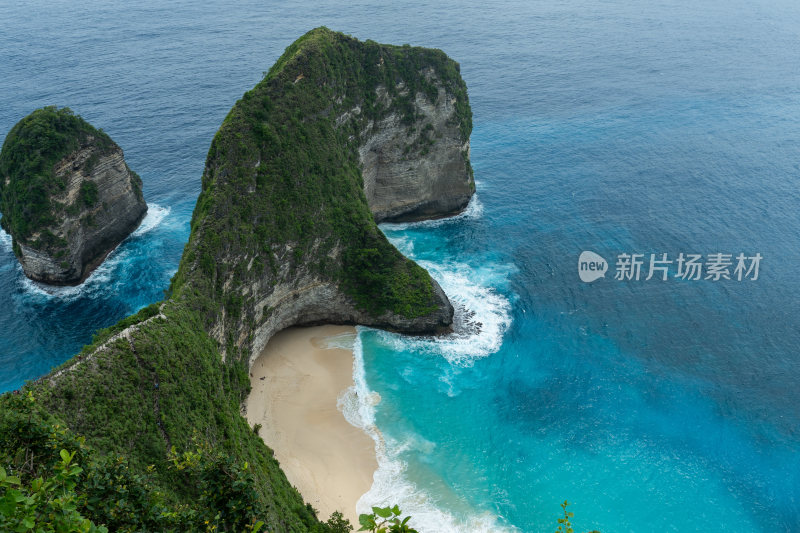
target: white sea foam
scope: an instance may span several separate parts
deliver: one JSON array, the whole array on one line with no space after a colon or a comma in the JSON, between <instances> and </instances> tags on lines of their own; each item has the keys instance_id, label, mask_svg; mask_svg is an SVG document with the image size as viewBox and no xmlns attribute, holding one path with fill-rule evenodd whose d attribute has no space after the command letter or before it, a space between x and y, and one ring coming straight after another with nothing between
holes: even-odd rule
<instances>
[{"instance_id":1,"label":"white sea foam","mask_svg":"<svg viewBox=\"0 0 800 533\"><path fill-rule=\"evenodd\" d=\"M150 204L146 215L139 226L131 235L131 237L137 237L147 233L161 224L171 211L171 207L165 207L154 204Z\"/></svg>"},{"instance_id":2,"label":"white sea foam","mask_svg":"<svg viewBox=\"0 0 800 533\"><path fill-rule=\"evenodd\" d=\"M81 285L60 287L43 284L31 280L22 273L22 267L17 264L19 276L19 282L23 291L29 295L46 299L56 299L68 302L83 297L92 297L113 289L110 283L114 273L119 264L129 259L131 252L117 246L107 257L100 266L96 268ZM172 210L168 207L163 207L156 204L150 204L147 214L140 225L128 238L134 238L144 235L160 225ZM3 230L0 234L0 245L11 247L11 237Z\"/></svg>"},{"instance_id":3,"label":"white sea foam","mask_svg":"<svg viewBox=\"0 0 800 533\"><path fill-rule=\"evenodd\" d=\"M0 228L0 245L5 251L12 252L12 237L4 230Z\"/></svg>"},{"instance_id":4,"label":"white sea foam","mask_svg":"<svg viewBox=\"0 0 800 533\"><path fill-rule=\"evenodd\" d=\"M338 401L337 406L351 424L364 430L374 441L378 467L373 477L373 484L369 491L360 498L356 506L359 513L369 512L372 506L398 505L405 514L412 516L410 524L422 533L491 532L510 531L498 523L498 518L490 513L474 513L470 516L460 518L439 508L432 496L414 485L405 475L407 466L399 456L406 449L416 449L425 453L433 450L437 444L410 434L406 441L386 443L382 435L375 425L375 409L381 398L369 388L366 381L362 344L359 333L356 337L353 347L354 359L354 385L343 392Z\"/></svg>"},{"instance_id":5,"label":"white sea foam","mask_svg":"<svg viewBox=\"0 0 800 533\"><path fill-rule=\"evenodd\" d=\"M430 337L409 337L387 332L379 332L382 341L397 350L408 350L444 356L451 364L469 365L477 358L485 357L499 350L504 335L511 323L511 305L508 298L496 290L494 286L507 284L510 276L514 271L513 267L501 265L489 265L479 268L456 262L440 264L427 261L418 261L441 286L455 308L453 332L444 336ZM392 240L405 253L413 259L413 255L402 249L402 243Z\"/></svg>"},{"instance_id":6,"label":"white sea foam","mask_svg":"<svg viewBox=\"0 0 800 533\"><path fill-rule=\"evenodd\" d=\"M453 364L468 365L477 358L484 357L496 352L501 347L503 335L511 323L510 303L507 297L497 291L495 287L507 285L515 267L488 262L479 268L456 261L434 262L415 258L413 239L400 232L410 227L430 228L460 220L480 217L484 209L476 194L466 209L458 216L445 219L404 224L382 224L381 228L394 233L387 236L392 244L405 255L415 260L428 271L444 290L455 308L453 333L443 336L410 338L387 332L381 332L382 341L398 350L408 350L441 355Z\"/></svg>"},{"instance_id":7,"label":"white sea foam","mask_svg":"<svg viewBox=\"0 0 800 533\"><path fill-rule=\"evenodd\" d=\"M462 212L454 216L439 219L419 221L420 222L392 223L387 222L379 224L381 228L392 231L396 231L420 227L435 227L447 224L457 223L466 220L476 219L481 217L483 213L483 205L480 201L477 194L474 194L467 206Z\"/></svg>"},{"instance_id":8,"label":"white sea foam","mask_svg":"<svg viewBox=\"0 0 800 533\"><path fill-rule=\"evenodd\" d=\"M28 295L46 299L56 299L67 302L83 297L93 297L102 293L112 277L113 269L118 262L124 259L125 254L117 254L113 252L108 257L80 286L53 286L36 282L29 279L23 275L19 266L20 274L19 283Z\"/></svg>"},{"instance_id":9,"label":"white sea foam","mask_svg":"<svg viewBox=\"0 0 800 533\"><path fill-rule=\"evenodd\" d=\"M414 253L414 242L410 236L398 233L394 233L387 237L394 246L401 252L408 257L412 257ZM390 229L382 226L383 230Z\"/></svg>"}]
</instances>

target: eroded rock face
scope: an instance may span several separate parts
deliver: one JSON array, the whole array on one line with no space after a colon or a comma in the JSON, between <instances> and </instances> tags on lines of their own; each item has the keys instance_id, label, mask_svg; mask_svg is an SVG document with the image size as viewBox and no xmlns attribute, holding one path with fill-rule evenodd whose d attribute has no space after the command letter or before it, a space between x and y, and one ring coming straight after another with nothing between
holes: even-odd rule
<instances>
[{"instance_id":1,"label":"eroded rock face","mask_svg":"<svg viewBox=\"0 0 800 533\"><path fill-rule=\"evenodd\" d=\"M435 104L421 92L414 95L415 121L409 126L397 110L379 121L369 121L362 131L358 150L367 202L376 222L389 221L418 221L455 215L466 207L475 191L472 169L469 163L469 138L465 140L456 117L455 96L448 93L438 81L432 68L420 73L438 88L438 97ZM452 323L454 310L448 298L438 283L431 278L436 303L434 312L411 319L388 311L377 316L356 307L336 283L310 269L290 269L292 251L289 247L276 253L278 264L283 265L275 279L253 283L245 293L261 296L254 301L255 323L260 324L253 337L249 365L255 361L270 338L276 333L290 326L335 323L364 325L411 334L430 334L447 331ZM385 87L377 87L376 96L381 105L391 109L395 104ZM359 106L337 117L336 124L340 125L361 114ZM342 259L336 249L330 257L337 263ZM401 83L397 88L399 96L408 96ZM245 334L241 332L238 342L245 344ZM222 338L221 329L211 334Z\"/></svg>"},{"instance_id":2,"label":"eroded rock face","mask_svg":"<svg viewBox=\"0 0 800 533\"><path fill-rule=\"evenodd\" d=\"M378 121L371 121L363 131L359 150L366 197L376 221L414 221L453 215L465 208L475 190L471 167L469 163L469 138L464 139L456 113L456 96L447 93L431 68L421 74L438 89L438 97L434 104L422 91L414 95L414 114L416 118L411 125L405 124L400 113L395 112ZM378 87L377 100L392 108L392 99L385 87ZM409 94L401 84L397 89L401 97Z\"/></svg>"},{"instance_id":3,"label":"eroded rock face","mask_svg":"<svg viewBox=\"0 0 800 533\"><path fill-rule=\"evenodd\" d=\"M431 280L434 292L435 307L430 313L411 318L389 311L376 315L359 308L342 291L336 282L305 267L297 269L291 267L292 248L286 247L278 256L281 266L274 280L258 280L245 289L245 295L254 295L254 322L260 326L253 332L248 365L252 365L273 335L290 326L306 326L322 324L357 324L410 334L434 334L448 331L453 319L454 309L441 287L435 280ZM248 336L242 330L238 342L245 343ZM212 336L222 338L222 328L212 332ZM333 256L338 259L337 250Z\"/></svg>"},{"instance_id":4,"label":"eroded rock face","mask_svg":"<svg viewBox=\"0 0 800 533\"><path fill-rule=\"evenodd\" d=\"M55 165L54 174L67 185L62 192L51 197L51 202L61 208L55 222L46 229L55 239L44 240L40 231L24 240L15 239L15 248L26 276L33 280L56 285L76 285L85 280L94 268L139 225L146 213L147 207L142 195L140 178L130 170L124 160L122 150L117 146L110 150L100 150L91 137L79 149L63 158Z\"/></svg>"}]
</instances>

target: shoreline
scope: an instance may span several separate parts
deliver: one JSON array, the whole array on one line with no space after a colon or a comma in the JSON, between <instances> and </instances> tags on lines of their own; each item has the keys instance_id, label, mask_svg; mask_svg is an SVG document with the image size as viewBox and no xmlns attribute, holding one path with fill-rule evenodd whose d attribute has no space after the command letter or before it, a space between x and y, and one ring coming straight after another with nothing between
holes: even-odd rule
<instances>
[{"instance_id":1,"label":"shoreline","mask_svg":"<svg viewBox=\"0 0 800 533\"><path fill-rule=\"evenodd\" d=\"M356 337L354 326L321 326L288 328L275 335L254 362L250 371L251 392L246 401L246 418L251 426L261 424L259 435L273 451L289 481L318 512L319 517L323 522L337 509L356 527L358 523L356 504L361 496L370 490L378 465L372 438L360 429L350 424L337 407L337 400L344 391L353 385L354 352L342 347Z\"/></svg>"}]
</instances>

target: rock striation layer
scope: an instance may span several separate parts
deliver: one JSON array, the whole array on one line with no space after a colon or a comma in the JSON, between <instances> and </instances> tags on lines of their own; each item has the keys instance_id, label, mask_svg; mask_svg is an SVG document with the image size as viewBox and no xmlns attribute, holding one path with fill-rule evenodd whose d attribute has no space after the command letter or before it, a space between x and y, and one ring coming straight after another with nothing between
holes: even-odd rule
<instances>
[{"instance_id":1,"label":"rock striation layer","mask_svg":"<svg viewBox=\"0 0 800 533\"><path fill-rule=\"evenodd\" d=\"M9 133L0 156L0 168L3 226L12 236L14 250L26 275L33 280L56 285L73 285L81 283L106 256L139 225L148 210L142 195L140 178L125 163L122 150L103 132L95 129L67 109L45 108L34 112L19 123ZM31 160L31 154L38 155L38 160Z\"/></svg>"},{"instance_id":2,"label":"rock striation layer","mask_svg":"<svg viewBox=\"0 0 800 533\"><path fill-rule=\"evenodd\" d=\"M360 140L359 155L362 166L365 195L376 221L415 221L452 215L462 210L468 203L475 190L469 158L469 138L464 138L461 121L457 117L458 98L439 80L434 68L426 68L420 73L435 90L433 99L421 92L411 95L402 81L397 86L399 98L411 97L415 119L411 125L405 124L402 114L396 111L380 119L371 121L366 124ZM388 108L393 108L393 98L384 87L377 87L376 98Z\"/></svg>"}]
</instances>

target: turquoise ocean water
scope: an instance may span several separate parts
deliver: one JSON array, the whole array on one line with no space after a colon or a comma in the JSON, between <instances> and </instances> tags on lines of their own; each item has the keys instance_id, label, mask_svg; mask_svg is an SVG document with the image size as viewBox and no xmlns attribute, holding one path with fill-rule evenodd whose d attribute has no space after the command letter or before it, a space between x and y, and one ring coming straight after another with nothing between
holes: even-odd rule
<instances>
[{"instance_id":1,"label":"turquoise ocean water","mask_svg":"<svg viewBox=\"0 0 800 533\"><path fill-rule=\"evenodd\" d=\"M356 339L356 394L342 396L342 410L376 438L380 469L362 505L389 499L414 515L423 531L554 531L561 500L570 500L578 531L800 531L800 209L800 4L786 0L441 2L351 3L186 2L0 2L0 137L37 106L67 104L122 145L129 165L142 176L150 213L144 223L81 288L47 290L24 279L4 234L0 245L0 391L15 388L75 354L94 332L161 298L180 259L210 140L230 107L301 33L319 25L378 41L440 47L461 63L475 115L471 154L479 192L466 213L451 220L383 227L389 239L438 278L456 306L457 332L442 339L411 339L364 328ZM619 253L682 253L763 255L758 281L614 281L613 262ZM586 285L577 278L577 259L582 250L593 250L613 263L606 278Z\"/></svg>"}]
</instances>

